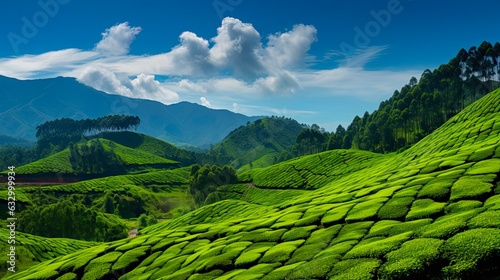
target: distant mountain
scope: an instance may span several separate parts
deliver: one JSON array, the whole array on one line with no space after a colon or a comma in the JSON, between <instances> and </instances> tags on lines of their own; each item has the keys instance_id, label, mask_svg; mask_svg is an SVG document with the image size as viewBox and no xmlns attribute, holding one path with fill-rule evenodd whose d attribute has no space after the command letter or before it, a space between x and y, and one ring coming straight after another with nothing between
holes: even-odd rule
<instances>
[{"instance_id":1,"label":"distant mountain","mask_svg":"<svg viewBox=\"0 0 500 280\"><path fill-rule=\"evenodd\" d=\"M35 143L24 139L11 137L6 135L0 135L0 146L9 145L13 145L27 147L31 146Z\"/></svg>"},{"instance_id":2,"label":"distant mountain","mask_svg":"<svg viewBox=\"0 0 500 280\"><path fill-rule=\"evenodd\" d=\"M245 169L253 167L261 167L268 166L274 163L278 160L280 153L290 150L295 143L297 135L305 126L290 118L278 117L271 117L257 120L244 126L239 127L233 131L223 140L211 149L209 153L218 158L223 163L231 163L234 167L239 168L245 165Z\"/></svg>"},{"instance_id":3,"label":"distant mountain","mask_svg":"<svg viewBox=\"0 0 500 280\"><path fill-rule=\"evenodd\" d=\"M238 127L262 117L250 117L225 110L214 110L194 103L184 102L170 105L166 105L155 101L130 98L118 95L108 94L79 83L76 79L59 77L50 79L28 80L21 80L0 76L0 96L3 101L0 105L0 135L8 135L12 137L30 140L35 140L35 127L46 121L66 117L75 119L94 118L112 114L124 114L140 116L141 122L138 131L180 146L188 146L207 147L220 141L231 131Z\"/></svg>"}]
</instances>

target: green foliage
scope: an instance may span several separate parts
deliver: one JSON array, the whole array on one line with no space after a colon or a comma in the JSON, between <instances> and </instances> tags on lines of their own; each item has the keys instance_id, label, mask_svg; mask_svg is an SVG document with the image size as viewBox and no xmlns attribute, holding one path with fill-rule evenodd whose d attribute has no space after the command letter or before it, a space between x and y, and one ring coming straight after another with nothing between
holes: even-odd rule
<instances>
[{"instance_id":1,"label":"green foliage","mask_svg":"<svg viewBox=\"0 0 500 280\"><path fill-rule=\"evenodd\" d=\"M36 129L36 137L38 138L37 147L39 154L48 154L47 150L53 145L63 149L68 146L71 142L76 143L86 135L101 131L118 130L126 130L132 128L136 128L140 123L139 117L122 115L112 115L103 117L95 119L74 120L69 118L65 118L48 121L37 126Z\"/></svg>"},{"instance_id":2,"label":"green foliage","mask_svg":"<svg viewBox=\"0 0 500 280\"><path fill-rule=\"evenodd\" d=\"M444 216L437 219L431 224L426 226L419 231L419 235L422 237L437 238L448 238L452 236L460 231L465 228L468 220L472 217L476 216L478 212L477 210L470 210L466 211L457 213Z\"/></svg>"},{"instance_id":3,"label":"green foliage","mask_svg":"<svg viewBox=\"0 0 500 280\"><path fill-rule=\"evenodd\" d=\"M398 247L405 241L412 236L413 232L406 232L386 238L375 237L371 239L364 240L356 246L349 251L345 256L345 258L361 258L365 257L378 258L387 253L394 250Z\"/></svg>"},{"instance_id":4,"label":"green foliage","mask_svg":"<svg viewBox=\"0 0 500 280\"><path fill-rule=\"evenodd\" d=\"M297 247L304 243L304 240L294 240L296 241L283 242L276 245L268 250L262 257L259 261L259 263L267 263L282 262L286 262L290 258L292 253L297 249Z\"/></svg>"},{"instance_id":5,"label":"green foliage","mask_svg":"<svg viewBox=\"0 0 500 280\"><path fill-rule=\"evenodd\" d=\"M380 209L377 214L379 218L384 219L399 219L405 217L408 212L413 201L413 197L394 197L385 203Z\"/></svg>"},{"instance_id":6,"label":"green foliage","mask_svg":"<svg viewBox=\"0 0 500 280\"><path fill-rule=\"evenodd\" d=\"M436 202L431 199L420 199L414 201L410 210L410 211L406 217L407 220L412 220L431 217L441 212L443 209L446 203L442 202Z\"/></svg>"},{"instance_id":7,"label":"green foliage","mask_svg":"<svg viewBox=\"0 0 500 280\"><path fill-rule=\"evenodd\" d=\"M340 280L341 279L372 279L375 275L377 269L380 265L381 261L376 259L361 258L359 259L353 259L345 260L335 263L334 267L330 273L329 272L330 279Z\"/></svg>"},{"instance_id":8,"label":"green foliage","mask_svg":"<svg viewBox=\"0 0 500 280\"><path fill-rule=\"evenodd\" d=\"M447 201L449 197L450 189L453 182L452 180L444 179L439 179L435 180L432 180L423 187L418 194L417 198L428 198L432 199L436 201Z\"/></svg>"},{"instance_id":9,"label":"green foliage","mask_svg":"<svg viewBox=\"0 0 500 280\"><path fill-rule=\"evenodd\" d=\"M344 219L348 222L368 220L376 216L379 210L387 199L385 198L377 198L379 199L374 199L363 202L356 204L349 212L346 218Z\"/></svg>"},{"instance_id":10,"label":"green foliage","mask_svg":"<svg viewBox=\"0 0 500 280\"><path fill-rule=\"evenodd\" d=\"M127 251L120 256L118 260L114 263L112 269L116 271L118 271L122 269L125 269L135 263L139 262L139 258L147 254L147 250L149 249L149 246L142 246Z\"/></svg>"},{"instance_id":11,"label":"green foliage","mask_svg":"<svg viewBox=\"0 0 500 280\"><path fill-rule=\"evenodd\" d=\"M313 257L314 257L326 247L327 247L327 243L319 242L318 243L308 244L306 244L300 247L296 250L294 252L292 256L288 261L287 264L288 264L305 261L309 261L313 259Z\"/></svg>"},{"instance_id":12,"label":"green foliage","mask_svg":"<svg viewBox=\"0 0 500 280\"><path fill-rule=\"evenodd\" d=\"M342 227L342 225L336 225L325 228L319 229L313 232L309 238L307 239L305 244L309 244L322 243L328 244L332 239L334 237L335 237Z\"/></svg>"},{"instance_id":13,"label":"green foliage","mask_svg":"<svg viewBox=\"0 0 500 280\"><path fill-rule=\"evenodd\" d=\"M329 211L325 214L321 220L321 223L326 225L330 225L340 221L344 219L349 211L351 210L354 205L352 204L345 204L347 205L340 206Z\"/></svg>"},{"instance_id":14,"label":"green foliage","mask_svg":"<svg viewBox=\"0 0 500 280\"><path fill-rule=\"evenodd\" d=\"M500 107L500 89L468 107L413 147L398 153L380 155L359 151L334 150L291 160L270 167L250 170L253 183L221 186L215 191L219 196L216 201L179 216L142 229L139 236L99 245L69 255L58 251L72 242L54 246L46 242L23 244L17 247L28 248L18 257L40 256L40 260L49 260L10 277L17 279L29 278L54 279L72 272L79 278L110 278L114 267L123 269L123 279L285 279L487 279L499 275L500 238L499 219L498 173L490 158L468 160L477 151L496 151L499 145L500 125L498 114ZM160 171L90 180L68 185L40 187L18 187L16 191L26 196L26 203L37 204L41 201L55 203L69 193L78 191L88 193L88 206L98 209L126 213L125 207L141 206L144 211L152 204L132 203L136 198L147 202L150 195L158 202L173 188L187 193L190 173L189 167L174 171ZM489 192L474 193L475 181L491 184ZM73 196L71 202L75 205L85 202L83 197ZM360 128L373 121L366 117L360 120ZM260 183L275 187L280 190L259 188ZM204 167L194 165L193 176ZM334 136L330 143L337 146L338 140ZM308 190L288 190L303 186ZM24 242L24 236L20 233L19 242ZM43 194L54 197L41 198ZM207 168L207 176L213 169ZM135 226L137 220L128 223Z\"/></svg>"},{"instance_id":15,"label":"green foliage","mask_svg":"<svg viewBox=\"0 0 500 280\"><path fill-rule=\"evenodd\" d=\"M307 239L311 233L311 231L315 229L317 227L313 225L314 226L300 227L295 227L284 233L282 237L281 236L281 240L286 241L291 241L299 239Z\"/></svg>"},{"instance_id":16,"label":"green foliage","mask_svg":"<svg viewBox=\"0 0 500 280\"><path fill-rule=\"evenodd\" d=\"M386 279L400 279L424 277L428 272L429 266L438 261L439 255L439 248L443 242L442 240L429 238L418 238L406 242L398 249L391 252L386 255L387 261L381 268L379 272L379 277Z\"/></svg>"},{"instance_id":17,"label":"green foliage","mask_svg":"<svg viewBox=\"0 0 500 280\"><path fill-rule=\"evenodd\" d=\"M125 225L120 221L112 216L106 215L89 208L81 204L75 204L66 200L58 203L46 206L37 206L21 211L18 218L24 222L19 223L19 230L32 234L49 237L53 237L72 238L93 241L108 241L123 238L127 236Z\"/></svg>"},{"instance_id":18,"label":"green foliage","mask_svg":"<svg viewBox=\"0 0 500 280\"><path fill-rule=\"evenodd\" d=\"M483 203L479 201L475 200L461 200L450 204L445 207L445 212L448 213L453 213L474 209L480 207L484 204Z\"/></svg>"},{"instance_id":19,"label":"green foliage","mask_svg":"<svg viewBox=\"0 0 500 280\"><path fill-rule=\"evenodd\" d=\"M55 173L72 174L90 174L111 175L122 174L129 170L139 168L147 168L151 166L171 167L175 166L177 162L170 160L142 151L129 148L105 139L93 139L82 143L70 144L68 148L47 157L16 168L16 174L50 174Z\"/></svg>"},{"instance_id":20,"label":"green foliage","mask_svg":"<svg viewBox=\"0 0 500 280\"><path fill-rule=\"evenodd\" d=\"M489 228L485 229L473 229L457 234L446 241L443 246L443 256L450 261L450 265L444 268L445 273L451 276L464 277L478 276L491 270L498 269L499 266L497 257L500 252L500 229Z\"/></svg>"},{"instance_id":21,"label":"green foliage","mask_svg":"<svg viewBox=\"0 0 500 280\"><path fill-rule=\"evenodd\" d=\"M470 220L469 219L468 226L470 228L485 228L487 227L500 228L500 211L488 211L481 213Z\"/></svg>"},{"instance_id":22,"label":"green foliage","mask_svg":"<svg viewBox=\"0 0 500 280\"><path fill-rule=\"evenodd\" d=\"M460 178L456 181L452 187L451 195L450 200L456 201L462 199L480 199L492 191L493 186L490 182L495 178L495 175L478 175L476 176L465 176Z\"/></svg>"},{"instance_id":23,"label":"green foliage","mask_svg":"<svg viewBox=\"0 0 500 280\"><path fill-rule=\"evenodd\" d=\"M207 165L202 166L197 165L193 165L191 169L191 174L192 178L189 190L195 201L195 203L199 206L217 201L206 201L210 193L215 192L219 186L220 186L237 182L236 171L232 167L226 166L221 167L214 165L211 166Z\"/></svg>"},{"instance_id":24,"label":"green foliage","mask_svg":"<svg viewBox=\"0 0 500 280\"><path fill-rule=\"evenodd\" d=\"M333 267L335 263L339 260L339 256L334 255L330 256L326 256L315 258L307 262L302 264L293 270L288 276L289 279L318 279L324 278Z\"/></svg>"},{"instance_id":25,"label":"green foliage","mask_svg":"<svg viewBox=\"0 0 500 280\"><path fill-rule=\"evenodd\" d=\"M267 166L276 162L288 159L285 153L294 145L296 137L304 126L294 120L282 117L272 117L260 119L234 130L224 139L210 150L210 154L218 159L219 164L231 164L233 167L238 168L247 165L247 169ZM247 164L252 163L252 168Z\"/></svg>"}]
</instances>

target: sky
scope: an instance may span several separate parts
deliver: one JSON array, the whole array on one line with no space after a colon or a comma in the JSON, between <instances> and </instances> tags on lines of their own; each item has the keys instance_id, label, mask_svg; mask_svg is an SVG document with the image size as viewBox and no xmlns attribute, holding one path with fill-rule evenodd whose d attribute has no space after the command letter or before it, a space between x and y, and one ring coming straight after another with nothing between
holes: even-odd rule
<instances>
[{"instance_id":1,"label":"sky","mask_svg":"<svg viewBox=\"0 0 500 280\"><path fill-rule=\"evenodd\" d=\"M21 79L36 79L62 76L75 78L82 83L107 93L154 100L167 104L189 101L214 109L225 109L248 115L286 116L307 124L316 124L332 132L340 124L346 127L355 116L371 112L414 77L419 78L424 70L436 68L452 59L461 48L468 49L485 41L500 42L497 19L500 2L491 0L467 1L395 0L311 1L214 0L154 1L43 0L27 1L3 1L0 11L0 75Z\"/></svg>"}]
</instances>

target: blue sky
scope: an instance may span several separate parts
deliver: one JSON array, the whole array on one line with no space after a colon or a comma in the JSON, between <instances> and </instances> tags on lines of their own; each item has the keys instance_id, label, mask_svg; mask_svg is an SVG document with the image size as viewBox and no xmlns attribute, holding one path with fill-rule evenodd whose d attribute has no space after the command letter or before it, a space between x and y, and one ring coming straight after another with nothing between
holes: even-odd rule
<instances>
[{"instance_id":1,"label":"blue sky","mask_svg":"<svg viewBox=\"0 0 500 280\"><path fill-rule=\"evenodd\" d=\"M433 69L453 58L460 49L480 44L485 40L494 43L500 39L496 20L500 5L497 1L364 0L344 1L268 1L252 0L168 1L113 1L42 0L38 1L6 1L0 11L0 74L21 79L30 79L60 76L74 77L83 83L106 92L159 101L168 104L184 101L196 102L211 108L227 109L249 115L284 115L309 124L316 123L330 131L339 124L348 125L354 116L375 110L380 102L390 97L414 76L418 78L425 69Z\"/></svg>"}]
</instances>

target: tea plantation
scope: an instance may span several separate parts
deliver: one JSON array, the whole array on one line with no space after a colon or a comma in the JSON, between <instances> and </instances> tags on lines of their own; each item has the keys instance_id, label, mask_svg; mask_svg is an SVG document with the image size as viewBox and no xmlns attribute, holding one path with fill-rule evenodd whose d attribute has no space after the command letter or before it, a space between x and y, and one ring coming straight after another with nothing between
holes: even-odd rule
<instances>
[{"instance_id":1,"label":"tea plantation","mask_svg":"<svg viewBox=\"0 0 500 280\"><path fill-rule=\"evenodd\" d=\"M355 150L335 150L295 159L265 168L248 171L240 176L241 184L222 187L213 195L220 200L174 219L145 228L134 238L104 243L72 253L54 258L15 274L10 279L269 279L485 279L500 275L500 90L496 90L468 107L410 149L398 154L381 155Z\"/></svg>"}]
</instances>

